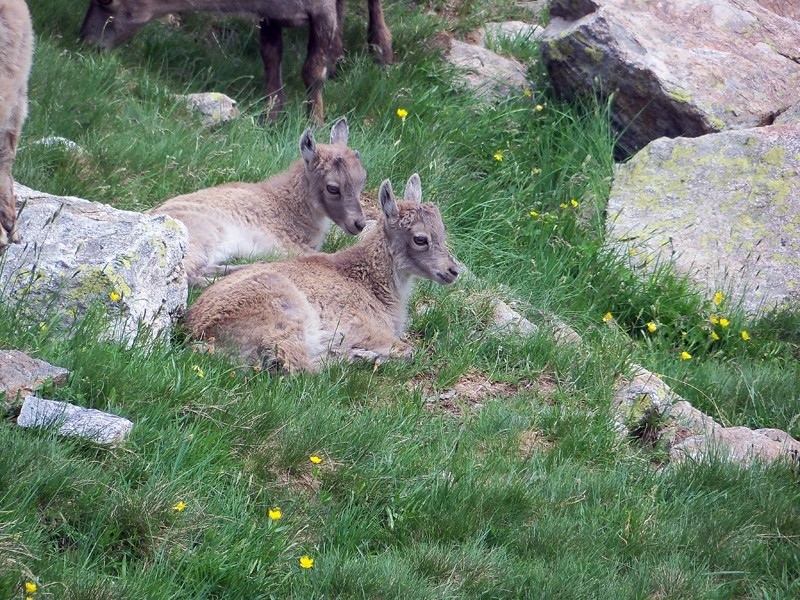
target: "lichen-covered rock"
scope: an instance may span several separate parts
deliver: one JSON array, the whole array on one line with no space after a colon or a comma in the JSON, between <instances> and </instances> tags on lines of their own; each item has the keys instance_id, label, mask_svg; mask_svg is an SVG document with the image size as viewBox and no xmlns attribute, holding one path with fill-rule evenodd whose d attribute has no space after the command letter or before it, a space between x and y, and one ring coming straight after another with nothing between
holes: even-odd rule
<instances>
[{"instance_id":1,"label":"lichen-covered rock","mask_svg":"<svg viewBox=\"0 0 800 600\"><path fill-rule=\"evenodd\" d=\"M680 399L657 375L638 365L631 365L632 373L630 377L620 379L615 385L612 400L612 409L617 430L624 435L631 434L648 424L656 421L666 413L672 403Z\"/></svg>"},{"instance_id":2,"label":"lichen-covered rock","mask_svg":"<svg viewBox=\"0 0 800 600\"><path fill-rule=\"evenodd\" d=\"M134 424L128 419L94 409L89 409L62 402L44 399L30 395L25 398L17 423L20 427L55 427L60 435L82 437L101 444L119 444L130 434Z\"/></svg>"},{"instance_id":3,"label":"lichen-covered rock","mask_svg":"<svg viewBox=\"0 0 800 600\"><path fill-rule=\"evenodd\" d=\"M195 93L178 96L185 100L190 109L194 110L202 115L202 122L204 126L211 127L231 120L237 117L239 113L236 101L224 94L215 92L207 93Z\"/></svg>"},{"instance_id":4,"label":"lichen-covered rock","mask_svg":"<svg viewBox=\"0 0 800 600\"><path fill-rule=\"evenodd\" d=\"M693 139L658 139L616 170L607 210L608 239L611 243L636 250L634 259L671 261L709 290L731 290L749 312L757 313L800 297L800 145L800 126L772 126L714 134Z\"/></svg>"},{"instance_id":5,"label":"lichen-covered rock","mask_svg":"<svg viewBox=\"0 0 800 600\"><path fill-rule=\"evenodd\" d=\"M118 210L106 205L71 197L57 197L15 184L19 210L19 226L24 242L9 248L0 267L0 300L17 304L20 310L37 317L54 313L59 314L69 323L82 316L93 303L103 303L110 318L109 338L130 341L137 335L140 324L145 324L154 336L171 324L173 318L185 311L188 289L182 261L188 237L184 225L172 218Z\"/></svg>"},{"instance_id":6,"label":"lichen-covered rock","mask_svg":"<svg viewBox=\"0 0 800 600\"><path fill-rule=\"evenodd\" d=\"M725 427L680 397L655 374L637 365L632 365L632 376L620 379L615 386L612 405L616 429L621 437L636 436L658 444L669 452L670 462L681 462L688 459L700 462L712 457L748 466L755 460L770 462L781 459L800 462L800 443L780 429L762 429L754 430L744 427Z\"/></svg>"},{"instance_id":7,"label":"lichen-covered rock","mask_svg":"<svg viewBox=\"0 0 800 600\"><path fill-rule=\"evenodd\" d=\"M0 402L0 416L19 409L22 400L25 396L38 390L47 384L56 385L62 385L69 374L68 370L29 356L19 350L0 350Z\"/></svg>"},{"instance_id":8,"label":"lichen-covered rock","mask_svg":"<svg viewBox=\"0 0 800 600\"><path fill-rule=\"evenodd\" d=\"M613 95L612 118L616 130L621 133L620 146L630 154L658 137L692 137L723 130L769 125L779 113L800 100L800 22L788 17L794 13L766 8L767 0L684 0L680 2L644 2L637 0L552 0L551 20L542 39L542 56L557 92L563 96L599 94L603 99ZM794 3L774 2L776 6Z\"/></svg>"},{"instance_id":9,"label":"lichen-covered rock","mask_svg":"<svg viewBox=\"0 0 800 600\"><path fill-rule=\"evenodd\" d=\"M447 60L462 72L462 80L467 87L475 92L478 97L488 100L505 98L522 92L527 86L527 76L525 67L515 60L503 57L481 46L462 42L457 40L451 40Z\"/></svg>"}]
</instances>

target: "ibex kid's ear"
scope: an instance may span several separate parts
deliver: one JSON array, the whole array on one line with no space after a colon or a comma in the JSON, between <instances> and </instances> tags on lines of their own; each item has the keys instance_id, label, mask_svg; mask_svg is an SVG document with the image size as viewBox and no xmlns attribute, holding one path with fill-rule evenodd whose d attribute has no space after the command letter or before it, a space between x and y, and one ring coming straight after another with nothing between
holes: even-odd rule
<instances>
[{"instance_id":1,"label":"ibex kid's ear","mask_svg":"<svg viewBox=\"0 0 800 600\"><path fill-rule=\"evenodd\" d=\"M404 200L420 203L422 198L421 181L418 174L414 173L408 180L404 192Z\"/></svg>"},{"instance_id":2,"label":"ibex kid's ear","mask_svg":"<svg viewBox=\"0 0 800 600\"><path fill-rule=\"evenodd\" d=\"M349 129L346 117L341 117L333 126L331 130L330 143L333 144L340 144L347 145L349 134Z\"/></svg>"},{"instance_id":3,"label":"ibex kid's ear","mask_svg":"<svg viewBox=\"0 0 800 600\"><path fill-rule=\"evenodd\" d=\"M379 192L380 203L384 213L387 218L396 218L398 214L398 210L390 180L386 178L381 185Z\"/></svg>"},{"instance_id":4,"label":"ibex kid's ear","mask_svg":"<svg viewBox=\"0 0 800 600\"><path fill-rule=\"evenodd\" d=\"M311 129L306 129L302 135L300 141L300 149L302 157L307 164L311 163L317 157L316 148L316 143Z\"/></svg>"}]
</instances>

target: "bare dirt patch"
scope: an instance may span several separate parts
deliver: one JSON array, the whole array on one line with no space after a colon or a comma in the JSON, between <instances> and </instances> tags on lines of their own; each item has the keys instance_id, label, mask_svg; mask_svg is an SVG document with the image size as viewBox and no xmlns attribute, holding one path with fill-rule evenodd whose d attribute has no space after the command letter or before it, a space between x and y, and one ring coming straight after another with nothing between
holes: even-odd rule
<instances>
[{"instance_id":1,"label":"bare dirt patch","mask_svg":"<svg viewBox=\"0 0 800 600\"><path fill-rule=\"evenodd\" d=\"M428 380L420 379L409 382L410 387L422 386L422 391L426 409L433 411L448 413L459 418L468 412L478 410L488 402L508 398L522 392L532 392L543 396L546 402L555 389L555 381L550 377L543 374L534 381L526 381L514 383L504 382L492 382L482 373L478 371L471 371L464 374L455 382L453 386L445 390L436 390Z\"/></svg>"}]
</instances>

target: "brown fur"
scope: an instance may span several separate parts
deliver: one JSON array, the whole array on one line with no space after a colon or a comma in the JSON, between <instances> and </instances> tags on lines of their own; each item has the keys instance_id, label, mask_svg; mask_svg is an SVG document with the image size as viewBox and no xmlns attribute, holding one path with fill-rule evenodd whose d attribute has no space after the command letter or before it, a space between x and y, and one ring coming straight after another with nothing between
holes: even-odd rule
<instances>
[{"instance_id":1,"label":"brown fur","mask_svg":"<svg viewBox=\"0 0 800 600\"><path fill-rule=\"evenodd\" d=\"M270 119L275 120L283 108L285 100L280 67L282 56L282 28L309 25L309 40L306 59L302 69L302 78L307 90L309 115L321 126L323 119L322 89L328 73L343 56L342 23L344 15L344 0L91 0L81 30L81 40L98 44L104 50L120 45L132 37L139 29L150 21L174 12L195 11L256 14L260 19L260 51L264 67L267 104ZM369 43L379 49L376 56L379 63L392 63L391 36L384 20L381 0L368 0L370 18L368 32Z\"/></svg>"},{"instance_id":2,"label":"brown fur","mask_svg":"<svg viewBox=\"0 0 800 600\"><path fill-rule=\"evenodd\" d=\"M445 231L438 209L432 204L421 204L419 177L415 174L409 180L404 201L396 203L389 180L384 181L380 191L383 219L354 246L333 254L317 254L278 262L253 265L240 270L210 286L187 311L186 324L196 339L214 339L222 346L231 349L244 362L262 361L267 367L276 362L287 371L318 370L326 358L336 356L348 359L376 359L395 356L410 357L413 349L401 340L407 314L407 301L416 278L426 278L448 286L459 276L459 266L446 248Z\"/></svg>"},{"instance_id":3,"label":"brown fur","mask_svg":"<svg viewBox=\"0 0 800 600\"><path fill-rule=\"evenodd\" d=\"M0 255L11 242L19 243L22 239L17 230L17 214L14 194L12 169L21 130L27 115L28 103L28 79L32 61L33 47L33 33L30 15L25 0L0 0Z\"/></svg>"},{"instance_id":4,"label":"brown fur","mask_svg":"<svg viewBox=\"0 0 800 600\"><path fill-rule=\"evenodd\" d=\"M186 225L189 236L188 246L184 261L190 285L199 285L215 273L218 265L235 258L246 258L261 254L273 254L281 256L302 255L320 250L332 220L350 235L360 234L366 222L359 200L367 177L358 154L347 146L349 130L345 119L341 119L331 128L331 145L317 144L310 130L306 130L299 141L302 159L292 164L289 169L259 183L229 183L173 198L149 212L156 214L168 214Z\"/></svg>"}]
</instances>

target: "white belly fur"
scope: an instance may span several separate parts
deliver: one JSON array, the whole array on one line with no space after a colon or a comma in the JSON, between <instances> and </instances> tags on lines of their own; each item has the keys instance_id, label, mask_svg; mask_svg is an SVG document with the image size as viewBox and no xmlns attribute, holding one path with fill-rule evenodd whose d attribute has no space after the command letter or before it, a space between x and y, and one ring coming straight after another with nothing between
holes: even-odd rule
<instances>
[{"instance_id":1,"label":"white belly fur","mask_svg":"<svg viewBox=\"0 0 800 600\"><path fill-rule=\"evenodd\" d=\"M248 228L237 224L231 224L225 226L212 250L211 262L216 265L235 258L253 258L268 254L286 256L287 251L283 244L274 236L261 229Z\"/></svg>"}]
</instances>

